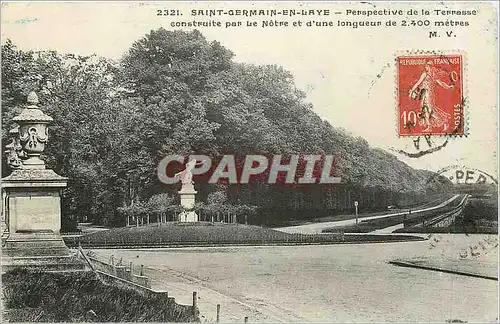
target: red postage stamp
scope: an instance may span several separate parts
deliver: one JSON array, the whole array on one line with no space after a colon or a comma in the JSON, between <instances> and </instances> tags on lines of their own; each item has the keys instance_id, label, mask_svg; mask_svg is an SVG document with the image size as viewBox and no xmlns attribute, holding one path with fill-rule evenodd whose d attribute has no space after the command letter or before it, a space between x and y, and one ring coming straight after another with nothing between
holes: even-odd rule
<instances>
[{"instance_id":1,"label":"red postage stamp","mask_svg":"<svg viewBox=\"0 0 500 324\"><path fill-rule=\"evenodd\" d=\"M397 57L397 77L398 130L399 136L444 135L464 135L463 92L463 55L440 55L413 55Z\"/></svg>"}]
</instances>

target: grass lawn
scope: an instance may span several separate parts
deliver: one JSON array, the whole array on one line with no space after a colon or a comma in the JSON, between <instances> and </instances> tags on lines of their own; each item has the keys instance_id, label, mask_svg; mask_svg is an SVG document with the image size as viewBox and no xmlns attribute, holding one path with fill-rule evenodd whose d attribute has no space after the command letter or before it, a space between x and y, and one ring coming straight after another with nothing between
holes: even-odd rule
<instances>
[{"instance_id":1,"label":"grass lawn","mask_svg":"<svg viewBox=\"0 0 500 324\"><path fill-rule=\"evenodd\" d=\"M126 247L197 246L240 245L294 244L348 243L355 242L377 242L411 240L416 237L409 236L351 235L346 236L339 234L290 234L271 229L250 225L200 222L198 223L172 223L139 227L117 228L102 232L85 235L79 238L65 238L66 243L70 246L75 246L79 244L83 247Z\"/></svg>"},{"instance_id":2,"label":"grass lawn","mask_svg":"<svg viewBox=\"0 0 500 324\"><path fill-rule=\"evenodd\" d=\"M324 233L333 233L341 231L345 233L368 233L380 229L396 225L402 223L408 215L399 215L395 216L390 216L383 218L378 219L361 221L356 225L337 227L328 228L323 230Z\"/></svg>"},{"instance_id":3,"label":"grass lawn","mask_svg":"<svg viewBox=\"0 0 500 324\"><path fill-rule=\"evenodd\" d=\"M191 307L180 305L169 299L158 295L151 295L147 297L133 290L105 284L92 272L52 273L18 269L5 273L2 277L4 313L3 319L10 322L188 322L199 321L193 314Z\"/></svg>"}]
</instances>

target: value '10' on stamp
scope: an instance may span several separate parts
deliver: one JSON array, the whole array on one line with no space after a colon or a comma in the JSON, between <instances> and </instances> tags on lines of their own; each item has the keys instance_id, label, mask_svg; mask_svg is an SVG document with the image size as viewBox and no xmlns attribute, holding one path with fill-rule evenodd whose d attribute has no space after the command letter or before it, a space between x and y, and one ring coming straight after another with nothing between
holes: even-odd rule
<instances>
[{"instance_id":1,"label":"value '10' on stamp","mask_svg":"<svg viewBox=\"0 0 500 324\"><path fill-rule=\"evenodd\" d=\"M464 135L463 66L463 55L409 55L397 57L397 100L399 120L398 125L399 136L444 135Z\"/></svg>"}]
</instances>

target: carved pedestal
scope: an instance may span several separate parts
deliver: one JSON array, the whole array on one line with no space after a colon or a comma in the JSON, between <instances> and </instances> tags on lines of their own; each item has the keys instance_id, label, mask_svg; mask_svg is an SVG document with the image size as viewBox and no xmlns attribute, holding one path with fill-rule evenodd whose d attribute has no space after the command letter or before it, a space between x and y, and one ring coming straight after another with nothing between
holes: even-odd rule
<instances>
[{"instance_id":1,"label":"carved pedestal","mask_svg":"<svg viewBox=\"0 0 500 324\"><path fill-rule=\"evenodd\" d=\"M79 270L84 269L84 265L70 256L70 252L60 235L61 224L60 189L67 186L67 179L58 175L53 170L39 169L14 170L12 174L2 180L2 187L6 196L4 203L5 216L7 224L8 233L2 248L2 270L6 271L17 266L26 266L32 268L40 268L46 270Z\"/></svg>"},{"instance_id":2,"label":"carved pedestal","mask_svg":"<svg viewBox=\"0 0 500 324\"><path fill-rule=\"evenodd\" d=\"M194 188L193 184L183 184L181 190L177 192L179 193L182 207L189 210L194 208L195 204L195 197L197 193ZM189 211L185 211L180 214L180 222L198 222L199 220L198 216L194 210Z\"/></svg>"}]
</instances>

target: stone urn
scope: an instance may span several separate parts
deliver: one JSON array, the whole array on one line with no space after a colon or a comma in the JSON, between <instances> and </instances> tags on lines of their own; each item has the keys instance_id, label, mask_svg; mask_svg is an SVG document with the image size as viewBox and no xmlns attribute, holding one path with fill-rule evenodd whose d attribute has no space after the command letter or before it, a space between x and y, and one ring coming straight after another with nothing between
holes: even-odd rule
<instances>
[{"instance_id":1,"label":"stone urn","mask_svg":"<svg viewBox=\"0 0 500 324\"><path fill-rule=\"evenodd\" d=\"M79 271L85 269L85 264L72 257L60 234L61 226L61 190L67 186L67 178L56 174L53 170L45 168L45 163L39 158L45 148L48 138L47 126L53 119L41 111L37 106L38 100L37 95L33 92L28 95L28 105L21 113L13 119L20 127L10 132L14 139L7 151L9 164L12 168L11 174L2 179L1 185L4 199L2 207L5 218L7 232L5 240L3 240L1 257L2 271L6 271L19 267L25 267L47 271Z\"/></svg>"},{"instance_id":2,"label":"stone urn","mask_svg":"<svg viewBox=\"0 0 500 324\"><path fill-rule=\"evenodd\" d=\"M10 137L12 142L4 147L6 148L5 155L6 153L7 163L10 168L14 170L21 169L23 165L21 159L25 157L24 152L20 143L19 136L19 126L17 126L12 129L9 132Z\"/></svg>"},{"instance_id":3,"label":"stone urn","mask_svg":"<svg viewBox=\"0 0 500 324\"><path fill-rule=\"evenodd\" d=\"M28 96L27 101L28 105L20 114L12 119L19 125L19 138L21 146L27 157L23 162L23 169L45 169L44 161L40 159L41 153L45 150L45 146L48 140L48 124L54 120L51 117L42 112L38 107L38 96L32 91Z\"/></svg>"}]
</instances>

